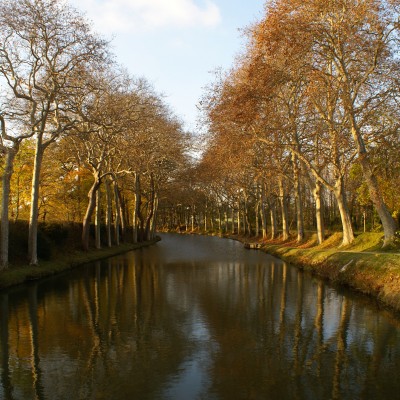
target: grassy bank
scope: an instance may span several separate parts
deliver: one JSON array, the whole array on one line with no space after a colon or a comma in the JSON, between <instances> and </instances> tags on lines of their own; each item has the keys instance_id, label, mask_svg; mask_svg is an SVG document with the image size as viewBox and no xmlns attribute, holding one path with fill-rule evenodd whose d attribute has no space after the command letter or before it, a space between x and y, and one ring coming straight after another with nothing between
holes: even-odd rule
<instances>
[{"instance_id":1,"label":"grassy bank","mask_svg":"<svg viewBox=\"0 0 400 400\"><path fill-rule=\"evenodd\" d=\"M0 289L49 276L53 275L89 262L96 261L120 254L156 243L160 239L136 244L123 244L109 248L105 248L98 250L94 249L86 252L75 250L54 255L51 260L43 261L37 266L21 265L13 266L6 270L0 271Z\"/></svg>"},{"instance_id":2,"label":"grassy bank","mask_svg":"<svg viewBox=\"0 0 400 400\"><path fill-rule=\"evenodd\" d=\"M376 233L364 233L357 236L354 244L344 247L340 247L341 239L341 234L335 233L320 245L316 245L315 237L311 237L303 243L298 244L294 241L281 243L277 241L261 242L263 251L276 256L302 269L313 273L334 283L345 285L365 294L371 295L384 304L400 312L400 252L397 247L387 251L381 250L382 234Z\"/></svg>"}]
</instances>

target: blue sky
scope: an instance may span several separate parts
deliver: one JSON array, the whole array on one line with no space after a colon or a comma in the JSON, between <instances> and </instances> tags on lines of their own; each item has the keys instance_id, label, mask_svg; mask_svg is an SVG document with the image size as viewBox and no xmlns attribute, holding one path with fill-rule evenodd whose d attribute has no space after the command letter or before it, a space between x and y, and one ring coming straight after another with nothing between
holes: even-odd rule
<instances>
[{"instance_id":1,"label":"blue sky","mask_svg":"<svg viewBox=\"0 0 400 400\"><path fill-rule=\"evenodd\" d=\"M263 8L264 1L258 0L68 0L79 10L84 11L93 24L94 30L107 38L112 38L112 47L118 63L122 65L134 76L144 76L152 83L157 91L163 93L175 114L183 120L187 129L196 130L195 126L197 111L196 106L206 85L213 80L213 72L219 67L227 69L232 65L235 56L243 47L244 40L239 30L260 18Z\"/></svg>"}]
</instances>

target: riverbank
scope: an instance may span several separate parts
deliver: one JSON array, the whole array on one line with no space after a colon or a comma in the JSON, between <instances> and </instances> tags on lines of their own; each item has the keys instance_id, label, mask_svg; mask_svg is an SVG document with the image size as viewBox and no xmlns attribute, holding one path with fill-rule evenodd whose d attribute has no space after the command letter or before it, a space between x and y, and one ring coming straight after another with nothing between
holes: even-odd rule
<instances>
[{"instance_id":1,"label":"riverbank","mask_svg":"<svg viewBox=\"0 0 400 400\"><path fill-rule=\"evenodd\" d=\"M310 272L335 284L345 285L357 291L374 297L381 303L400 312L400 251L396 248L386 251L381 249L382 234L374 233L364 233L357 236L354 244L344 247L340 247L341 237L340 233L335 233L321 245L316 245L314 236L304 243L298 244L294 241L281 242L277 241L250 241L261 244L260 249L306 271ZM244 238L236 238L243 242L249 242Z\"/></svg>"},{"instance_id":2,"label":"riverbank","mask_svg":"<svg viewBox=\"0 0 400 400\"><path fill-rule=\"evenodd\" d=\"M62 254L49 261L41 261L39 265L35 266L24 265L18 266L13 266L0 272L0 289L6 288L12 286L30 281L39 279L53 275L79 266L83 264L104 259L143 247L149 246L158 242L161 238L157 238L153 240L135 244L125 243L118 246L114 246L110 248L93 249L86 252L82 251L72 251L67 254Z\"/></svg>"}]
</instances>

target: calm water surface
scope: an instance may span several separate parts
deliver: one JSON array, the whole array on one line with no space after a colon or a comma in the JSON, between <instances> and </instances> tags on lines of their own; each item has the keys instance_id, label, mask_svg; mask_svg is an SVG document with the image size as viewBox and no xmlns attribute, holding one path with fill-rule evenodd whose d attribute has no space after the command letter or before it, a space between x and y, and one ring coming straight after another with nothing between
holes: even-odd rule
<instances>
[{"instance_id":1,"label":"calm water surface","mask_svg":"<svg viewBox=\"0 0 400 400\"><path fill-rule=\"evenodd\" d=\"M338 292L321 282L261 252L245 250L240 243L219 238L172 235L163 235L163 240L155 246L80 268L63 275L0 293L0 375L0 399L208 399L400 399L400 321L392 313L377 310L376 306L365 298Z\"/></svg>"}]
</instances>

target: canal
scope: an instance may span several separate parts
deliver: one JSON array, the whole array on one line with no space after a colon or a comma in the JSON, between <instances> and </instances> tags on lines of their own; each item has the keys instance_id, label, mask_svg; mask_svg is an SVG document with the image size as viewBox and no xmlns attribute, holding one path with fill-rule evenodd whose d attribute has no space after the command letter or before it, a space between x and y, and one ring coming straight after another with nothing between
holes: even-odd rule
<instances>
[{"instance_id":1,"label":"canal","mask_svg":"<svg viewBox=\"0 0 400 400\"><path fill-rule=\"evenodd\" d=\"M209 399L375 399L398 398L400 391L400 319L388 311L380 310L372 300L342 290L338 291L321 281L259 251L244 249L240 242L211 237L167 234L158 244L103 261L81 267L58 276L0 292L0 399L170 399L174 400Z\"/></svg>"}]
</instances>

